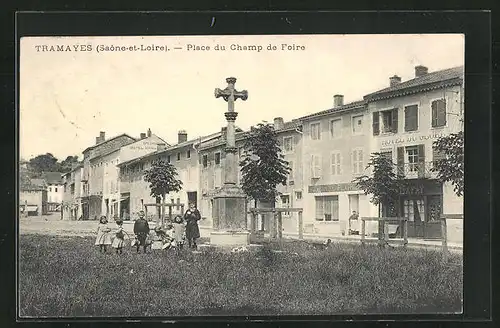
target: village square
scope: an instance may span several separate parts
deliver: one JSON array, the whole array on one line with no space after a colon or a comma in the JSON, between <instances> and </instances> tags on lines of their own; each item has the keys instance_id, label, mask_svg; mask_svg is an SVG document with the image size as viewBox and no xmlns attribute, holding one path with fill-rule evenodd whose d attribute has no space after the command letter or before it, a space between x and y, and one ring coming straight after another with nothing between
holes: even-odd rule
<instances>
[{"instance_id":1,"label":"village square","mask_svg":"<svg viewBox=\"0 0 500 328\"><path fill-rule=\"evenodd\" d=\"M138 135L127 131L109 137L107 131L96 129L94 142L61 162L48 152L20 162L19 209L20 261L21 280L20 291L21 316L108 316L251 315L369 313L460 312L462 299L464 66L443 67L433 70L423 65L415 65L410 79L388 74L383 88L358 95L358 100L346 102L342 93L332 95L331 106L292 118L275 117L268 123L257 114L251 128L243 129L238 126L239 113L252 107L252 96L260 91L245 87L245 76L221 76L219 83L194 92L206 102L216 101L220 110L209 115L224 117L225 124L205 135L180 126L175 142L167 142L160 132L145 126ZM45 266L33 260L43 252ZM58 164L58 171L43 170ZM33 291L32 282L41 285Z\"/></svg>"}]
</instances>

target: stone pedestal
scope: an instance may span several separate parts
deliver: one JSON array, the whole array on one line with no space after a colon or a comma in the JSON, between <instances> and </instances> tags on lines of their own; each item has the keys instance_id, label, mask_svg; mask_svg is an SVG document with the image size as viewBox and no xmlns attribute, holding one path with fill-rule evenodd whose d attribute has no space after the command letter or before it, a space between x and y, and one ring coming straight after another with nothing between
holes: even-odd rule
<instances>
[{"instance_id":1,"label":"stone pedestal","mask_svg":"<svg viewBox=\"0 0 500 328\"><path fill-rule=\"evenodd\" d=\"M210 236L210 244L216 246L242 246L250 244L250 234L247 228L247 208L246 196L241 189L234 185L225 184L222 188L214 197L213 208L213 231Z\"/></svg>"}]
</instances>

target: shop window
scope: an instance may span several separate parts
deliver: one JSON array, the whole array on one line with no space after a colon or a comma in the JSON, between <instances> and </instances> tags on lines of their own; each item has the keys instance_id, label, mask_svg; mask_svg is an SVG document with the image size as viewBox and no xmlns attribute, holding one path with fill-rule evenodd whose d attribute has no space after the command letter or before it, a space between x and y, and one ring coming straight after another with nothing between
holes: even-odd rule
<instances>
[{"instance_id":1,"label":"shop window","mask_svg":"<svg viewBox=\"0 0 500 328\"><path fill-rule=\"evenodd\" d=\"M338 196L315 196L316 208L316 221L339 221L339 211Z\"/></svg>"}]
</instances>

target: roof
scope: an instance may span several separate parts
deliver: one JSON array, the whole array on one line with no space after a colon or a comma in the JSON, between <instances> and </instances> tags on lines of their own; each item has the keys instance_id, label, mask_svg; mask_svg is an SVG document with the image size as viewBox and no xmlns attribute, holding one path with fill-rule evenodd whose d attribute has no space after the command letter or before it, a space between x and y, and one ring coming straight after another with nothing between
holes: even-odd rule
<instances>
[{"instance_id":1,"label":"roof","mask_svg":"<svg viewBox=\"0 0 500 328\"><path fill-rule=\"evenodd\" d=\"M364 96L364 99L370 101L398 96L440 88L453 85L462 84L464 73L464 66L455 67L428 73L422 76L385 88Z\"/></svg>"},{"instance_id":2,"label":"roof","mask_svg":"<svg viewBox=\"0 0 500 328\"><path fill-rule=\"evenodd\" d=\"M137 141L137 139L132 137L129 135L125 133L118 135L111 138L105 140L99 143L88 147L84 150L81 152L83 153L91 149L95 148L108 142L118 138L124 136L128 137L134 140L135 141Z\"/></svg>"},{"instance_id":3,"label":"roof","mask_svg":"<svg viewBox=\"0 0 500 328\"><path fill-rule=\"evenodd\" d=\"M300 118L300 120L302 120L319 117L320 116L327 115L332 113L339 112L350 109L360 108L365 106L367 101L363 100L359 100L344 105L317 112Z\"/></svg>"},{"instance_id":4,"label":"roof","mask_svg":"<svg viewBox=\"0 0 500 328\"><path fill-rule=\"evenodd\" d=\"M127 161L119 163L117 166L119 167L142 161L144 159L157 156L163 154L167 153L174 150L191 145L192 144L206 141L216 137L222 133L218 132L209 135L196 138L188 140L187 141L172 145L167 144L167 148L163 149L150 153L144 155L136 158L131 159Z\"/></svg>"},{"instance_id":5,"label":"roof","mask_svg":"<svg viewBox=\"0 0 500 328\"><path fill-rule=\"evenodd\" d=\"M34 179L30 179L28 183L21 183L20 186L20 190L23 191L30 191L45 190L48 188L44 179L36 178L32 178Z\"/></svg>"},{"instance_id":6,"label":"roof","mask_svg":"<svg viewBox=\"0 0 500 328\"><path fill-rule=\"evenodd\" d=\"M42 175L47 184L62 184L62 174L64 173L58 172L44 172Z\"/></svg>"},{"instance_id":7,"label":"roof","mask_svg":"<svg viewBox=\"0 0 500 328\"><path fill-rule=\"evenodd\" d=\"M289 130L295 130L301 126L302 125L301 121L297 120L291 120L293 121L285 122L282 128L276 130L276 132L281 132Z\"/></svg>"}]
</instances>

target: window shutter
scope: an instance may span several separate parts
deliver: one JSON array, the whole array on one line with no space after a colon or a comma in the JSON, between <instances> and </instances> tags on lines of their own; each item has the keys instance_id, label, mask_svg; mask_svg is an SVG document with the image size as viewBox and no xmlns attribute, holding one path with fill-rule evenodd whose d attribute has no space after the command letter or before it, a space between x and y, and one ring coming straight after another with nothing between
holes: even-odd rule
<instances>
[{"instance_id":1,"label":"window shutter","mask_svg":"<svg viewBox=\"0 0 500 328\"><path fill-rule=\"evenodd\" d=\"M321 177L322 166L321 155L319 155L316 157L317 161L317 168L316 166L317 172L317 177Z\"/></svg>"},{"instance_id":2,"label":"window shutter","mask_svg":"<svg viewBox=\"0 0 500 328\"><path fill-rule=\"evenodd\" d=\"M405 131L414 131L418 129L418 106L414 105L410 106L406 106L404 111L405 117Z\"/></svg>"},{"instance_id":3,"label":"window shutter","mask_svg":"<svg viewBox=\"0 0 500 328\"><path fill-rule=\"evenodd\" d=\"M373 135L379 135L380 133L379 113L380 112L374 112L373 115L373 124L372 122L373 130Z\"/></svg>"},{"instance_id":4,"label":"window shutter","mask_svg":"<svg viewBox=\"0 0 500 328\"><path fill-rule=\"evenodd\" d=\"M315 156L313 155L311 155L311 163L310 167L311 171L311 178L315 178L316 177L315 174Z\"/></svg>"},{"instance_id":5,"label":"window shutter","mask_svg":"<svg viewBox=\"0 0 500 328\"><path fill-rule=\"evenodd\" d=\"M363 150L359 150L358 159L358 165L359 163L358 172L360 173L364 171L364 167L362 166L364 166L363 155Z\"/></svg>"},{"instance_id":6,"label":"window shutter","mask_svg":"<svg viewBox=\"0 0 500 328\"><path fill-rule=\"evenodd\" d=\"M439 103L437 117L437 125L440 126L445 126L446 124L446 102L444 99L437 102Z\"/></svg>"},{"instance_id":7,"label":"window shutter","mask_svg":"<svg viewBox=\"0 0 500 328\"><path fill-rule=\"evenodd\" d=\"M425 173L425 149L424 144L420 144L422 145L418 145L418 174L419 178L423 177Z\"/></svg>"},{"instance_id":8,"label":"window shutter","mask_svg":"<svg viewBox=\"0 0 500 328\"><path fill-rule=\"evenodd\" d=\"M392 111L392 131L393 133L397 133L398 131L398 108L394 108Z\"/></svg>"},{"instance_id":9,"label":"window shutter","mask_svg":"<svg viewBox=\"0 0 500 328\"><path fill-rule=\"evenodd\" d=\"M436 127L437 125L437 101L433 101L431 105L431 125L432 127Z\"/></svg>"},{"instance_id":10,"label":"window shutter","mask_svg":"<svg viewBox=\"0 0 500 328\"><path fill-rule=\"evenodd\" d=\"M336 158L337 162L337 174L341 174L341 157L340 153L337 153L336 157L338 158Z\"/></svg>"},{"instance_id":11,"label":"window shutter","mask_svg":"<svg viewBox=\"0 0 500 328\"><path fill-rule=\"evenodd\" d=\"M402 176L404 176L404 147L397 147L397 175Z\"/></svg>"}]
</instances>

